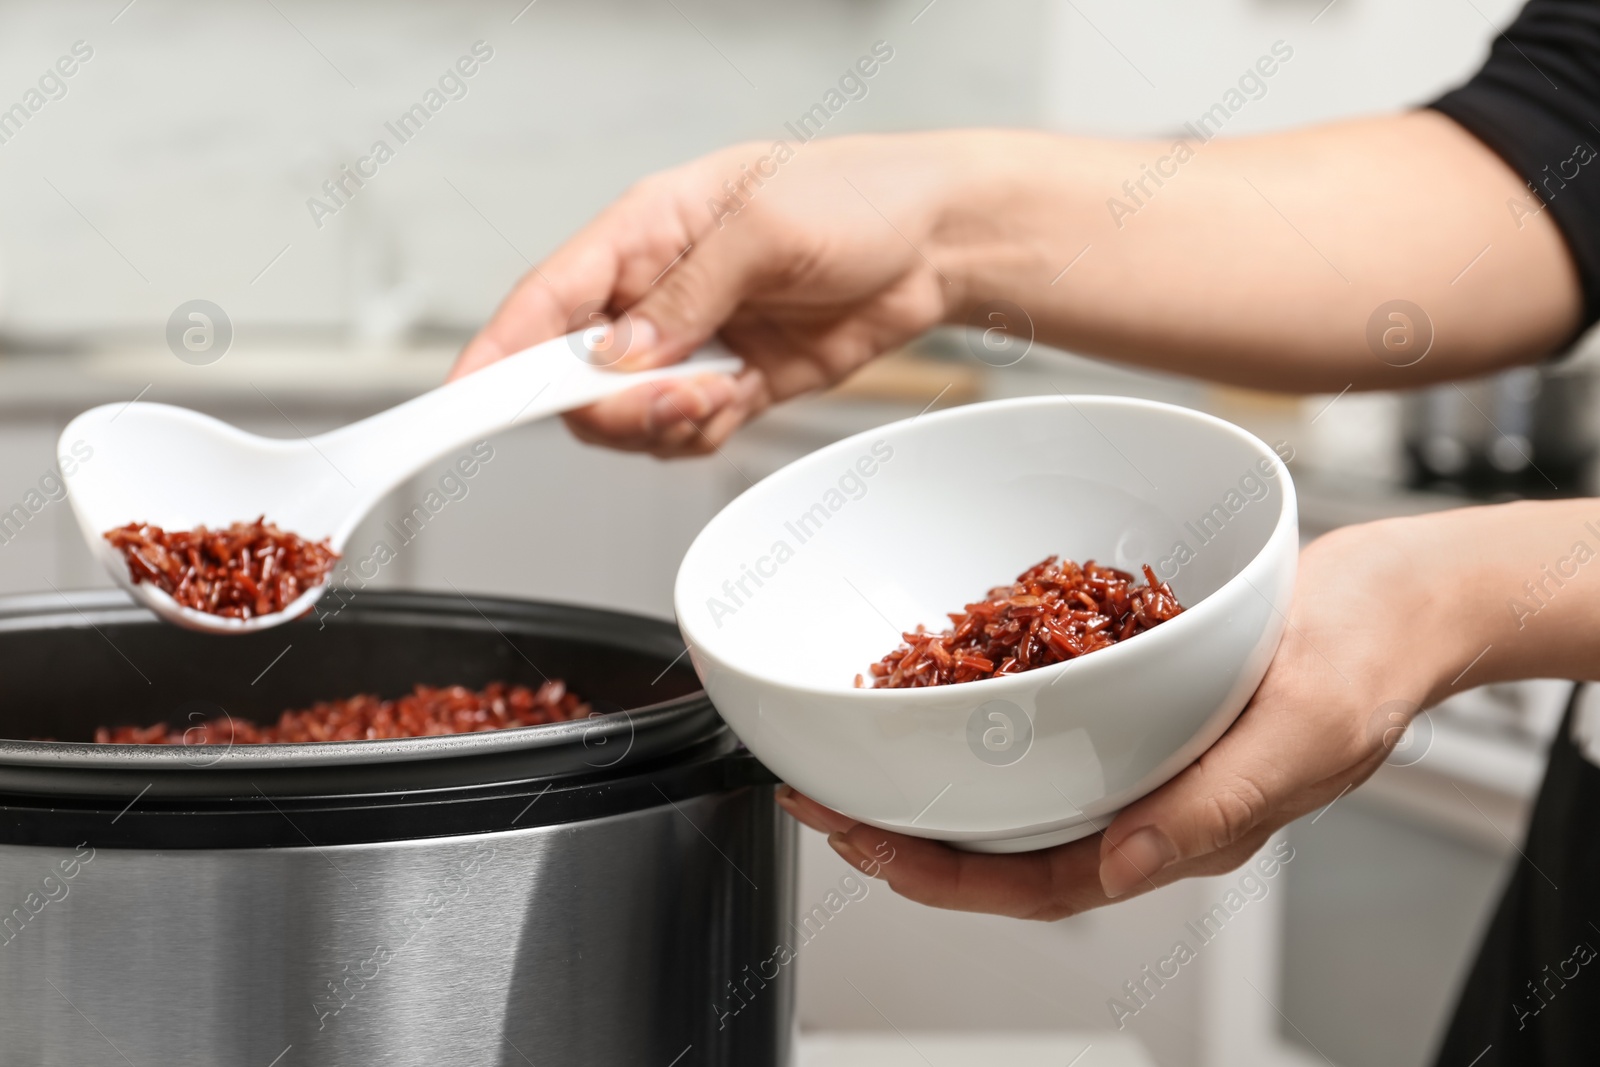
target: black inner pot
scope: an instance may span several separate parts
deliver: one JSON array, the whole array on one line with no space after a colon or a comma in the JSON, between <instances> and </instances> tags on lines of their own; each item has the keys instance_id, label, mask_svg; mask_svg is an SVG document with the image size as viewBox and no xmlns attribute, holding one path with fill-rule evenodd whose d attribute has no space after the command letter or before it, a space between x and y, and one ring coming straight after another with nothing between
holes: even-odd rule
<instances>
[{"instance_id":1,"label":"black inner pot","mask_svg":"<svg viewBox=\"0 0 1600 1067\"><path fill-rule=\"evenodd\" d=\"M0 736L0 800L0 843L75 844L85 840L102 847L208 848L325 845L475 833L596 818L773 779L740 748L701 691L673 624L617 612L472 595L366 592L336 613L237 638L198 634L166 625L118 592L0 598ZM97 725L197 723L226 713L267 723L285 709L366 692L395 698L417 685L538 684L559 677L601 714L578 722L446 737L285 745L121 746L89 743Z\"/></svg>"}]
</instances>

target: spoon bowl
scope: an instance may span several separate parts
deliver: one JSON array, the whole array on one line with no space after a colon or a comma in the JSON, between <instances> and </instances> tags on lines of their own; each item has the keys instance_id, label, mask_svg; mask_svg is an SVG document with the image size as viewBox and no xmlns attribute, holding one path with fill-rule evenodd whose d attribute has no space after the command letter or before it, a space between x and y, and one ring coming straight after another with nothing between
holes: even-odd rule
<instances>
[{"instance_id":1,"label":"spoon bowl","mask_svg":"<svg viewBox=\"0 0 1600 1067\"><path fill-rule=\"evenodd\" d=\"M217 528L263 516L283 529L341 552L357 525L386 494L443 453L510 427L583 406L645 383L740 370L743 364L720 346L708 346L684 363L633 373L612 372L579 357L593 338L577 334L541 344L367 419L313 437L263 438L193 410L164 404L139 402L104 405L79 414L62 432L60 451L79 441L93 448L94 462L73 465L64 475L74 513L90 549L122 588L165 619L191 629L231 635L282 625L310 611L327 583L308 590L281 611L238 620L184 607L149 582L133 583L124 558L103 536L106 531L137 521L176 531L205 526Z\"/></svg>"}]
</instances>

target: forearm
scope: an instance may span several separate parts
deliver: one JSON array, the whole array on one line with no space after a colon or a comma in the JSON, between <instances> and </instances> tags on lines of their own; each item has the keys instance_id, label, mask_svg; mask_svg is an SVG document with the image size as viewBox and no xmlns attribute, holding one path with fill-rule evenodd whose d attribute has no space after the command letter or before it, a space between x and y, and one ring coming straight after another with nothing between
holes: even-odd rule
<instances>
[{"instance_id":1,"label":"forearm","mask_svg":"<svg viewBox=\"0 0 1600 1067\"><path fill-rule=\"evenodd\" d=\"M1356 599L1331 595L1342 608L1319 613L1316 633L1308 637L1332 659L1326 662L1342 686L1354 685L1429 704L1486 683L1548 677L1600 681L1600 499L1582 498L1473 507L1346 527L1318 539L1301 554L1301 582L1328 597L1334 589L1357 591Z\"/></svg>"},{"instance_id":2,"label":"forearm","mask_svg":"<svg viewBox=\"0 0 1600 1067\"><path fill-rule=\"evenodd\" d=\"M1449 632L1439 647L1443 654L1436 668L1436 698L1489 682L1549 677L1600 681L1600 500L1583 498L1563 501L1529 502L1464 509L1397 522L1398 544L1413 554L1440 598L1434 624ZM1377 610L1406 610L1403 604L1390 604Z\"/></svg>"},{"instance_id":3,"label":"forearm","mask_svg":"<svg viewBox=\"0 0 1600 1067\"><path fill-rule=\"evenodd\" d=\"M1522 181L1486 147L1441 114L1421 112L1272 135L1187 144L1191 153L1179 163L1174 141L1116 142L1011 132L948 133L954 166L940 215L931 225L932 257L952 279L949 321L964 322L985 300L1009 299L1029 312L1039 339L1071 350L1252 387L1299 391L1405 387L1478 374L1537 358L1567 340L1578 326L1581 303L1575 267L1548 212L1511 211L1510 202L1536 206ZM1413 302L1431 318L1435 339L1426 359L1399 369L1377 359L1367 342L1367 322L1379 305L1399 297Z\"/></svg>"}]
</instances>

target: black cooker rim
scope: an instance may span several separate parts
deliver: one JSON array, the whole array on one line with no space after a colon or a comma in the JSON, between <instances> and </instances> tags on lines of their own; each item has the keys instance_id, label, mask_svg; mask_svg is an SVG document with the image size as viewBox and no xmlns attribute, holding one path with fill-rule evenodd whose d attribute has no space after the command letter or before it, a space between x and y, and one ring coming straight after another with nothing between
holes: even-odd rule
<instances>
[{"instance_id":1,"label":"black cooker rim","mask_svg":"<svg viewBox=\"0 0 1600 1067\"><path fill-rule=\"evenodd\" d=\"M142 746L0 740L0 844L150 849L216 849L314 847L472 834L584 822L721 791L775 785L776 779L740 746L701 688L665 701L576 722L449 737L235 747L217 754L205 746ZM327 626L445 625L584 641L658 659L670 670L686 654L682 638L671 621L581 605L484 595L372 590L327 619ZM106 624L166 625L120 591L107 591L0 597L0 635L52 626L95 627ZM285 627L317 625L303 620Z\"/></svg>"},{"instance_id":2,"label":"black cooker rim","mask_svg":"<svg viewBox=\"0 0 1600 1067\"><path fill-rule=\"evenodd\" d=\"M545 780L499 781L477 786L366 795L324 796L151 797L63 796L40 797L0 793L0 846L81 847L162 851L321 848L573 826L597 820L679 803L712 793L774 788L778 781L725 730L686 751L633 769L623 778L567 776Z\"/></svg>"},{"instance_id":3,"label":"black cooker rim","mask_svg":"<svg viewBox=\"0 0 1600 1067\"><path fill-rule=\"evenodd\" d=\"M711 705L703 689L610 715L563 723L433 737L281 744L194 747L0 739L0 768L187 774L199 770L254 772L278 768L310 768L492 756L522 750L592 748L625 739L637 745L638 734L703 711ZM501 624L546 631L638 652L655 652L675 662L685 653L675 622L585 605L472 593L460 595L421 591L374 590L362 593L361 603L350 605L320 621L311 616L282 627L285 632L312 625L460 625L501 630ZM9 632L57 626L92 627L110 623L166 624L119 589L0 597L0 640Z\"/></svg>"}]
</instances>

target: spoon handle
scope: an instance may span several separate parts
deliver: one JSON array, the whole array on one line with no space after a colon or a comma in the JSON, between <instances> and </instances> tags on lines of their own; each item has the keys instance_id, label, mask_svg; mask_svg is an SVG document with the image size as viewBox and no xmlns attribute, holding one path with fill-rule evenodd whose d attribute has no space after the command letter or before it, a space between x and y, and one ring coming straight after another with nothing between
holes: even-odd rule
<instances>
[{"instance_id":1,"label":"spoon handle","mask_svg":"<svg viewBox=\"0 0 1600 1067\"><path fill-rule=\"evenodd\" d=\"M428 463L449 451L509 428L583 406L646 383L705 374L736 374L744 363L715 341L705 345L690 361L633 373L620 373L590 364L577 354L585 350L580 333L539 344L366 419L312 438L311 443L372 503Z\"/></svg>"}]
</instances>

